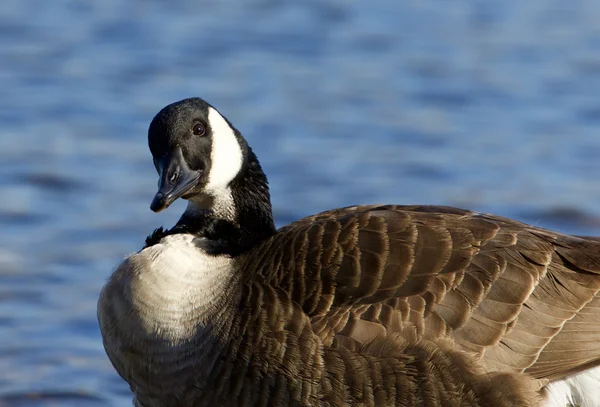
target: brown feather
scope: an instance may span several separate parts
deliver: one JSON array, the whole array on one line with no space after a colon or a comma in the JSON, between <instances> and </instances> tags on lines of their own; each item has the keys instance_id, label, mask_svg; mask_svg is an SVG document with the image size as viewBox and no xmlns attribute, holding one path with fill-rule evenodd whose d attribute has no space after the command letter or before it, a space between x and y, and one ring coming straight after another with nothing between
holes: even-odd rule
<instances>
[{"instance_id":1,"label":"brown feather","mask_svg":"<svg viewBox=\"0 0 600 407\"><path fill-rule=\"evenodd\" d=\"M332 328L326 331L346 344L345 336L354 343L369 343L373 338L414 329L418 338L454 338L463 349L480 353L487 369L508 372L527 372L538 378L555 379L578 371L578 366L589 368L589 363L600 364L600 347L592 341L600 325L594 313L577 313L596 296L600 287L600 247L599 241L564 236L502 218L449 208L420 207L372 206L356 207L321 213L314 218L322 229L330 232L308 234L311 223L304 220L282 229L272 240L286 241L280 235L291 232L307 236L311 246L324 247L319 241L327 241L324 257L338 260L313 268L303 268L303 258L289 269L277 269L270 264L249 261L249 268L264 274L265 281L278 280L281 274L301 276L304 282L313 281L312 273L320 269L320 278L334 282L333 300L319 306L320 324ZM315 300L309 295L292 297L306 310L305 303ZM375 304L366 312L359 312L361 304ZM340 315L341 310L353 316L350 320ZM286 250L281 246L273 246L272 250ZM562 352L559 359L550 352ZM321 296L317 289L312 295Z\"/></svg>"}]
</instances>

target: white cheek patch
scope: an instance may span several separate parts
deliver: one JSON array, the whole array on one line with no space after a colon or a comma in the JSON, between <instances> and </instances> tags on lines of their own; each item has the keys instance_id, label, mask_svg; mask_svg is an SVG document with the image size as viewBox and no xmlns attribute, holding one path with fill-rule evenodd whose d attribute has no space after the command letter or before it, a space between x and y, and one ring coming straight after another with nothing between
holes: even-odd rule
<instances>
[{"instance_id":1,"label":"white cheek patch","mask_svg":"<svg viewBox=\"0 0 600 407\"><path fill-rule=\"evenodd\" d=\"M212 142L211 159L212 163L209 174L209 180L206 187L210 190L219 190L227 187L230 182L234 179L241 169L243 158L241 148L233 130L219 112L213 108L209 107L208 119L212 132Z\"/></svg>"}]
</instances>

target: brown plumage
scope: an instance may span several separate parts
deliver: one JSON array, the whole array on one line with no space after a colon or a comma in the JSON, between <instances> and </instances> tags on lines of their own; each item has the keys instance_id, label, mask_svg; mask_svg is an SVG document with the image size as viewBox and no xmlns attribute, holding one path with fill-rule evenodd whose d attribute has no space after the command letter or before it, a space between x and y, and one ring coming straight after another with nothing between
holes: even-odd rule
<instances>
[{"instance_id":1,"label":"brown plumage","mask_svg":"<svg viewBox=\"0 0 600 407\"><path fill-rule=\"evenodd\" d=\"M564 235L499 217L446 207L381 205L351 207L327 211L295 222L235 252L210 252L204 242L215 240L205 227L192 231L181 228L174 236L158 234L146 249L126 260L112 276L100 297L99 318L107 352L119 374L129 382L140 406L535 406L542 404L543 385L600 364L600 241ZM179 243L188 232L194 247Z\"/></svg>"},{"instance_id":2,"label":"brown plumage","mask_svg":"<svg viewBox=\"0 0 600 407\"><path fill-rule=\"evenodd\" d=\"M596 296L600 288L600 245L595 241L551 232L506 219L446 207L363 206L331 211L301 220L283 228L242 260L254 286L285 292L310 320L310 331L338 358L343 358L341 348L376 358L388 351L406 353L406 345L415 341L426 347L440 346L437 351L459 349L475 353L481 360L468 362L487 372L526 372L539 379L558 379L600 363L600 315L597 311L600 299ZM451 382L435 376L436 369L422 369L431 372L431 381L440 385L440 391L431 397L440 403ZM367 400L374 400L376 391L370 383L361 383L357 392ZM381 375L376 368L363 361L366 377ZM355 397L342 386L336 389L332 385L332 393L342 397ZM392 405L399 400L392 397L382 405ZM253 305L269 308L268 302ZM439 345L448 337L455 341ZM405 405L418 405L418 399Z\"/></svg>"}]
</instances>

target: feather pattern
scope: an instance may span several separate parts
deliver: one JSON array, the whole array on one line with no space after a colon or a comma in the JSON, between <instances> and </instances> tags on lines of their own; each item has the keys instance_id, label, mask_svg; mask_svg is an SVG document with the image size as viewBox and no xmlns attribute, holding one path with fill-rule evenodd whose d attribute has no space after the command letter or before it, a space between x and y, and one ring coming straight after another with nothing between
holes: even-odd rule
<instances>
[{"instance_id":1,"label":"feather pattern","mask_svg":"<svg viewBox=\"0 0 600 407\"><path fill-rule=\"evenodd\" d=\"M449 335L466 350L480 353L488 370L527 372L539 378L558 379L576 372L588 363L596 363L600 356L600 317L598 312L600 283L600 247L596 241L561 235L498 217L445 208L421 207L374 206L349 208L324 213L286 227L255 251L248 263L248 270L254 270L265 284L286 287L301 280L306 286L290 294L312 320L324 343L354 340L361 344L373 339L367 333L377 336L410 328L420 338L434 339ZM295 251L299 244L287 245L287 239L310 244L311 252ZM280 256L269 256L277 251Z\"/></svg>"}]
</instances>

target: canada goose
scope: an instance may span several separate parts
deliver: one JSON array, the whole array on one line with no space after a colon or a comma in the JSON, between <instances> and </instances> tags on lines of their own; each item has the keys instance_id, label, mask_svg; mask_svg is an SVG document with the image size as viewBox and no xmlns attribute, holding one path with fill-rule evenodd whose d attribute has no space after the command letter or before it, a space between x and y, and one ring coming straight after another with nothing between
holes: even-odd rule
<instances>
[{"instance_id":1,"label":"canada goose","mask_svg":"<svg viewBox=\"0 0 600 407\"><path fill-rule=\"evenodd\" d=\"M178 198L188 199L188 206L178 223L170 230L159 229L147 238L145 248L122 261L101 292L97 308L105 350L118 373L130 384L137 406L514 406L564 405L571 400L589 406L600 406L600 401L600 338L600 240L568 236L500 217L447 207L378 205L350 207L326 211L275 230L266 176L250 146L228 120L204 100L193 97L164 107L149 124L149 145L159 177L159 187L150 209L160 212Z\"/></svg>"}]
</instances>

